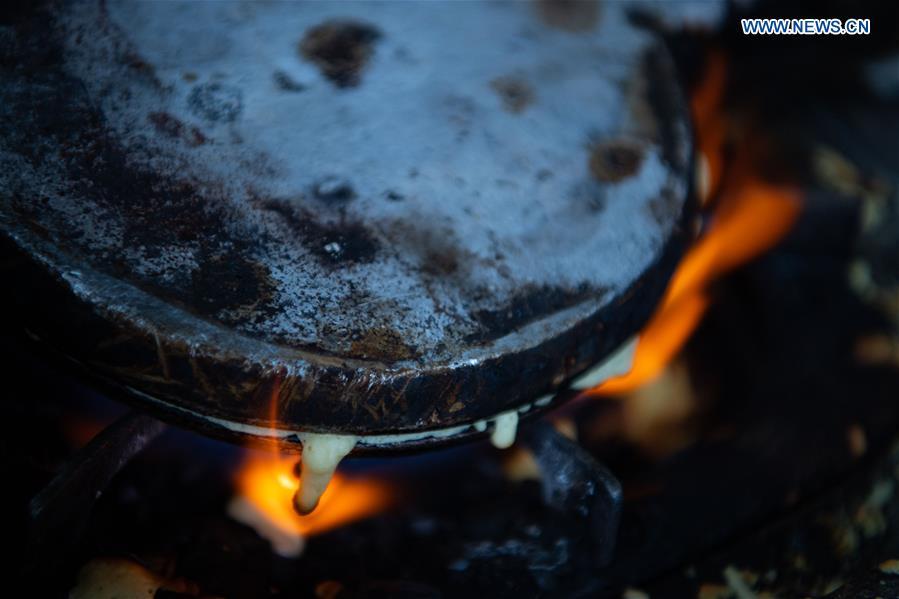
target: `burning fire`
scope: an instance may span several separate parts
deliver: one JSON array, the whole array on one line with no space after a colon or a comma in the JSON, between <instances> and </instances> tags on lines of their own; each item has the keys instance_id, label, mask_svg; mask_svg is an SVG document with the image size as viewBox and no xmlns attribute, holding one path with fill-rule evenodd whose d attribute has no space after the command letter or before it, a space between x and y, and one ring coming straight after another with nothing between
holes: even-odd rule
<instances>
[{"instance_id":1,"label":"burning fire","mask_svg":"<svg viewBox=\"0 0 899 599\"><path fill-rule=\"evenodd\" d=\"M675 273L657 311L640 335L630 373L609 380L587 393L601 395L617 395L636 390L658 379L700 322L710 302L709 285L729 271L770 249L790 231L801 209L800 193L790 186L774 184L763 179L755 168L756 144L734 143L732 125L722 109L726 77L726 63L723 54L712 54L702 83L693 93L692 106L702 170L697 178L702 208L711 211L704 234L688 252ZM356 479L337 474L328 487L315 511L307 516L300 516L293 510L293 498L300 482L294 472L294 461L277 453L267 454L249 454L237 477L238 495L229 507L234 517L255 527L258 532L271 540L276 551L284 555L300 555L305 538L381 511L392 502L392 494L385 482L372 479ZM272 423L276 412L278 394L276 388L272 395ZM725 148L733 151L725 161Z\"/></svg>"},{"instance_id":2,"label":"burning fire","mask_svg":"<svg viewBox=\"0 0 899 599\"><path fill-rule=\"evenodd\" d=\"M278 553L287 556L295 556L302 552L304 539L320 534L357 520L370 516L387 508L392 500L392 494L386 482L372 478L352 478L339 473L335 475L324 493L316 510L309 515L301 516L294 511L292 498L299 485L299 480L294 470L297 458L273 453L249 452L237 475L238 496L232 503L228 511L237 519L254 527L260 535L269 539Z\"/></svg>"},{"instance_id":3,"label":"burning fire","mask_svg":"<svg viewBox=\"0 0 899 599\"><path fill-rule=\"evenodd\" d=\"M698 178L703 207L714 206L706 231L689 251L675 272L659 308L640 335L630 373L609 380L587 392L599 395L617 395L634 390L656 379L675 356L697 326L709 304L708 290L711 283L729 271L770 249L790 231L801 210L800 193L792 187L770 183L761 178L754 166L755 147L743 142L733 146L733 159L725 162L725 148L731 140L731 125L722 108L726 79L726 62L723 54L713 53L710 58L703 80L693 94L691 103L701 159L706 169Z\"/></svg>"},{"instance_id":4,"label":"burning fire","mask_svg":"<svg viewBox=\"0 0 899 599\"><path fill-rule=\"evenodd\" d=\"M260 535L270 541L275 552L286 557L299 557L305 545L305 539L373 515L388 508L395 495L385 480L350 477L336 472L332 477L311 514L301 515L294 509L294 498L300 486L300 479L296 470L298 459L274 449L268 452L249 451L236 474L236 493L228 508L230 515L237 520L254 528ZM269 418L273 428L276 424L281 386L279 379L272 389L269 402Z\"/></svg>"}]
</instances>

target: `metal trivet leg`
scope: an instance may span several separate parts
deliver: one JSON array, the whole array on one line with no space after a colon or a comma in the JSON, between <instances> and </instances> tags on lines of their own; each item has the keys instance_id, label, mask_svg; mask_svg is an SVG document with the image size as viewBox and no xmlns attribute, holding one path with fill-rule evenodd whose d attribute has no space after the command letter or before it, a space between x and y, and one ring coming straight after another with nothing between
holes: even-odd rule
<instances>
[{"instance_id":1,"label":"metal trivet leg","mask_svg":"<svg viewBox=\"0 0 899 599\"><path fill-rule=\"evenodd\" d=\"M117 472L164 430L165 426L162 422L143 414L133 412L123 416L103 430L83 448L70 458L46 487L33 498L29 505L30 529L29 534L28 565L39 563L43 569L57 561L77 542L83 532L93 505Z\"/></svg>"},{"instance_id":2,"label":"metal trivet leg","mask_svg":"<svg viewBox=\"0 0 899 599\"><path fill-rule=\"evenodd\" d=\"M620 483L610 471L576 443L557 432L549 423L542 421L529 428L523 441L531 449L543 475L542 480L544 501L549 505L569 513L576 513L584 518L592 545L599 565L607 565L611 560L616 542L622 506L622 491Z\"/></svg>"}]
</instances>

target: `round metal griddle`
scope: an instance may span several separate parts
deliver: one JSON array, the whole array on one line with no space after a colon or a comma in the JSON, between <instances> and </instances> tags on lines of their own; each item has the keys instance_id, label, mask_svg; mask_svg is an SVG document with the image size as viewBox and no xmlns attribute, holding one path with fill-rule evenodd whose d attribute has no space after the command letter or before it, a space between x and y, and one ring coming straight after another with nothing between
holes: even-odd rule
<instances>
[{"instance_id":1,"label":"round metal griddle","mask_svg":"<svg viewBox=\"0 0 899 599\"><path fill-rule=\"evenodd\" d=\"M153 412L215 434L297 440L283 431L387 435L456 427L463 435L471 423L533 402L608 355L639 330L657 301L684 246L692 153L687 110L667 52L653 35L632 25L620 3L328 2L278 3L198 2L57 4L3 26L0 92L0 230L18 255L15 322Z\"/></svg>"}]
</instances>

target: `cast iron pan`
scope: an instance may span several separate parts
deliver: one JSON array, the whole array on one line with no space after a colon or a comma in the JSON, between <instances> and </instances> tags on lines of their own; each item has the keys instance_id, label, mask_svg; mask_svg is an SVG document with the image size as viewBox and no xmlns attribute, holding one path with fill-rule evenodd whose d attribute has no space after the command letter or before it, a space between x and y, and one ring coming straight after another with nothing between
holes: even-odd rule
<instances>
[{"instance_id":1,"label":"cast iron pan","mask_svg":"<svg viewBox=\"0 0 899 599\"><path fill-rule=\"evenodd\" d=\"M473 423L532 403L608 355L637 332L651 313L685 245L692 152L688 112L667 52L654 35L631 24L620 3L420 2L361 3L103 2L53 3L18 16L0 28L0 232L13 253L16 309L5 317L153 413L220 436L271 438L291 445L306 431L362 435L361 447L416 445L428 439L382 436L453 428L453 436L471 435Z\"/></svg>"}]
</instances>

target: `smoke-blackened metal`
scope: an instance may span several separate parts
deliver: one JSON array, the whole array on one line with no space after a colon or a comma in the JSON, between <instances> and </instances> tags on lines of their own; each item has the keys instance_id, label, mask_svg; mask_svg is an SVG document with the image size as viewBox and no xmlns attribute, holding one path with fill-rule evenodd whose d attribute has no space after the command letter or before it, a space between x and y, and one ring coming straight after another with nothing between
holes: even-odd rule
<instances>
[{"instance_id":1,"label":"smoke-blackened metal","mask_svg":"<svg viewBox=\"0 0 899 599\"><path fill-rule=\"evenodd\" d=\"M460 3L108 3L70 7L18 24L6 38L0 90L1 231L21 257L18 319L34 334L162 416L227 436L266 437L269 426L290 431L362 435L400 433L467 425L535 401L613 351L641 327L656 303L685 243L691 151L688 115L668 54L651 33L636 28L614 2L573 16L562 13L590 4Z\"/></svg>"}]
</instances>

